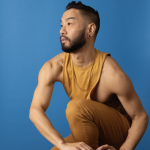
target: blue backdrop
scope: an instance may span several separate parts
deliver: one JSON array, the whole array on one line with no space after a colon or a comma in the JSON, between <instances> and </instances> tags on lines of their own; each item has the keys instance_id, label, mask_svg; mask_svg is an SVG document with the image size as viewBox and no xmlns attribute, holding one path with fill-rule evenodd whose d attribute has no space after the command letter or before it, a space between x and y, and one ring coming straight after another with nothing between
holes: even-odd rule
<instances>
[{"instance_id":1,"label":"blue backdrop","mask_svg":"<svg viewBox=\"0 0 150 150\"><path fill-rule=\"evenodd\" d=\"M67 0L54 0L0 0L0 149L3 150L42 150L49 150L53 145L44 138L38 131L29 119L29 110L33 95L33 93L37 85L38 72L44 63L56 55L62 52L59 39L60 21L66 5L71 1ZM81 0L83 3L92 7L99 11L101 22L101 26L95 45L96 48L102 51L111 53L112 57L116 59L116 60L127 75L129 76L133 83L135 89L140 98L143 105L148 114L150 115L150 78L150 13L150 0L124 0L120 1L116 0ZM56 82L55 85L50 105L46 113L56 130L64 137L68 136L71 132L65 116L65 110L69 99L61 83ZM149 149L150 126L148 126L147 130L137 147L136 150Z\"/></svg>"}]
</instances>

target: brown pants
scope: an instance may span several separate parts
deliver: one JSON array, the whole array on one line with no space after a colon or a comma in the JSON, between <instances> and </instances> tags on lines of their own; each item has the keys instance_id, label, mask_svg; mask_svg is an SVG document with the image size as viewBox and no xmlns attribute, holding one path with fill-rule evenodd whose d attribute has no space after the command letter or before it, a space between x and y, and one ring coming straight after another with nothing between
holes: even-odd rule
<instances>
[{"instance_id":1,"label":"brown pants","mask_svg":"<svg viewBox=\"0 0 150 150\"><path fill-rule=\"evenodd\" d=\"M71 131L71 134L65 138L63 139L67 142L70 143L79 142L83 142L90 146L95 150L101 145L108 144L115 147L117 149L119 149L126 139L130 125L126 117L113 108L99 102L91 100L77 99L72 99L67 105L66 113L66 117L69 123ZM57 150L59 149L55 146L50 150Z\"/></svg>"}]
</instances>

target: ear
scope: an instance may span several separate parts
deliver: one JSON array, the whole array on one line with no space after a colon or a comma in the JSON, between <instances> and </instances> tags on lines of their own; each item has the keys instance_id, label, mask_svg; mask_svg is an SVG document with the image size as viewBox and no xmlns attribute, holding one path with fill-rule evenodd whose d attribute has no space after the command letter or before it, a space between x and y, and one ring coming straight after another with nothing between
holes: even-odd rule
<instances>
[{"instance_id":1,"label":"ear","mask_svg":"<svg viewBox=\"0 0 150 150\"><path fill-rule=\"evenodd\" d=\"M92 37L94 34L96 29L96 25L93 23L92 23L88 25L88 33L87 34L88 38Z\"/></svg>"}]
</instances>

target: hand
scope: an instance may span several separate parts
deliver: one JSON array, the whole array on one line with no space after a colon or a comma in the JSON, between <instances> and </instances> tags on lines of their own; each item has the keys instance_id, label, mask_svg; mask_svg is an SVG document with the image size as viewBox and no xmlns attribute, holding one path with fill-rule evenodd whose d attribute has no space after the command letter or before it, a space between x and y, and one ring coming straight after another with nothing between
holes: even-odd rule
<instances>
[{"instance_id":1,"label":"hand","mask_svg":"<svg viewBox=\"0 0 150 150\"><path fill-rule=\"evenodd\" d=\"M96 150L118 150L113 147L114 146L109 146L108 144L104 145L103 145L97 148Z\"/></svg>"},{"instance_id":2,"label":"hand","mask_svg":"<svg viewBox=\"0 0 150 150\"><path fill-rule=\"evenodd\" d=\"M63 143L61 146L60 150L94 150L92 148L83 142L69 143L65 142L67 143Z\"/></svg>"}]
</instances>

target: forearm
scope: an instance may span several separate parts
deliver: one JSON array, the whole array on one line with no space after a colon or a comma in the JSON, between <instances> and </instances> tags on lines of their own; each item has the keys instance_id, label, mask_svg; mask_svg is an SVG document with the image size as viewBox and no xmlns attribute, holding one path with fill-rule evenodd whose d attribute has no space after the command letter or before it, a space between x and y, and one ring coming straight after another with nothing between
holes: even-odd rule
<instances>
[{"instance_id":1,"label":"forearm","mask_svg":"<svg viewBox=\"0 0 150 150\"><path fill-rule=\"evenodd\" d=\"M123 144L119 150L134 150L138 143L142 137L143 136L148 124L148 116L146 115L141 117L140 117L133 120L132 123L131 128L129 130L128 135L126 140Z\"/></svg>"},{"instance_id":2,"label":"forearm","mask_svg":"<svg viewBox=\"0 0 150 150\"><path fill-rule=\"evenodd\" d=\"M30 113L29 117L30 119L36 127L41 134L50 142L54 145L58 147L59 148L63 142L65 142L62 136L57 132L48 118L43 110L34 108L32 108L30 109Z\"/></svg>"}]
</instances>

